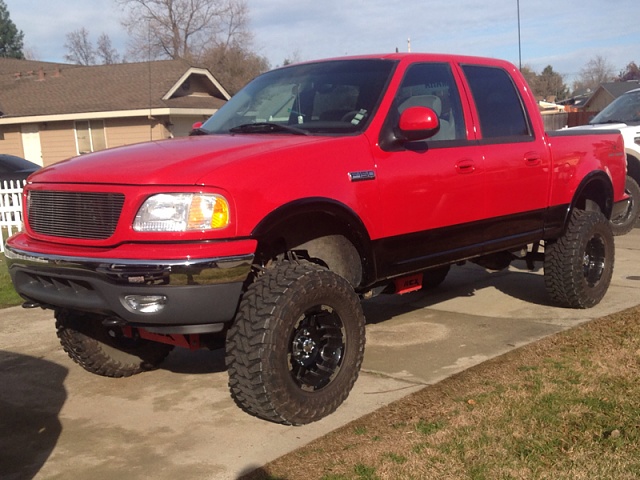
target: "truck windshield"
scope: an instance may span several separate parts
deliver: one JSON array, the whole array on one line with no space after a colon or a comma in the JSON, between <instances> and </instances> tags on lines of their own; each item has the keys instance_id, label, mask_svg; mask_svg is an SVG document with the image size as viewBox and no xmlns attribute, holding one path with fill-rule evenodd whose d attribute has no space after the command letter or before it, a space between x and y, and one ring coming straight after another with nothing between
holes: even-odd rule
<instances>
[{"instance_id":1,"label":"truck windshield","mask_svg":"<svg viewBox=\"0 0 640 480\"><path fill-rule=\"evenodd\" d=\"M225 133L244 134L267 133L290 134L351 134L363 131L373 115L397 62L380 59L350 59L295 65L271 71L256 78L234 96L199 129L201 133Z\"/></svg>"},{"instance_id":2,"label":"truck windshield","mask_svg":"<svg viewBox=\"0 0 640 480\"><path fill-rule=\"evenodd\" d=\"M626 93L617 98L605 108L588 123L592 124L621 123L632 125L636 125L640 124L640 88Z\"/></svg>"}]
</instances>

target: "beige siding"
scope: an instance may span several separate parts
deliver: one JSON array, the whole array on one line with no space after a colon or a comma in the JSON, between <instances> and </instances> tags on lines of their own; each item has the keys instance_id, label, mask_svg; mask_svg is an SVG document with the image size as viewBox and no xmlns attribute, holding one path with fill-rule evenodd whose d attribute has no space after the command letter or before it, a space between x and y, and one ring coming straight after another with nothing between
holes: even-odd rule
<instances>
[{"instance_id":1,"label":"beige siding","mask_svg":"<svg viewBox=\"0 0 640 480\"><path fill-rule=\"evenodd\" d=\"M123 119L112 119L106 120L106 139L108 148L153 140L168 138L169 134L163 123L164 119L162 118L151 120L144 118L125 118Z\"/></svg>"},{"instance_id":2,"label":"beige siding","mask_svg":"<svg viewBox=\"0 0 640 480\"><path fill-rule=\"evenodd\" d=\"M20 125L4 125L0 127L2 134L0 137L0 153L13 155L21 157L24 157L24 151L22 145L21 129Z\"/></svg>"},{"instance_id":3,"label":"beige siding","mask_svg":"<svg viewBox=\"0 0 640 480\"><path fill-rule=\"evenodd\" d=\"M200 115L198 116L176 116L172 117L172 123L171 130L174 137L181 137L188 136L192 129L193 124L197 122L202 122L206 121L209 117Z\"/></svg>"},{"instance_id":4,"label":"beige siding","mask_svg":"<svg viewBox=\"0 0 640 480\"><path fill-rule=\"evenodd\" d=\"M77 155L74 127L74 123L70 121L68 122L49 122L41 126L40 135L44 165L46 166Z\"/></svg>"},{"instance_id":5,"label":"beige siding","mask_svg":"<svg viewBox=\"0 0 640 480\"><path fill-rule=\"evenodd\" d=\"M605 108L609 104L615 99L612 96L612 95L602 89L598 89L588 101L588 106L587 111L594 112L598 112Z\"/></svg>"},{"instance_id":6,"label":"beige siding","mask_svg":"<svg viewBox=\"0 0 640 480\"><path fill-rule=\"evenodd\" d=\"M170 138L175 127L169 121L168 117L160 117L150 120L146 117L110 119L104 120L106 145L108 148L154 140ZM75 121L65 121L63 122L50 122L38 124L44 166L52 164L78 155L76 142ZM0 138L0 153L10 154L24 157L24 152L20 125L5 125L0 127L3 134ZM186 135L193 122L200 119L190 119L186 122L180 121L179 131L181 135Z\"/></svg>"}]
</instances>

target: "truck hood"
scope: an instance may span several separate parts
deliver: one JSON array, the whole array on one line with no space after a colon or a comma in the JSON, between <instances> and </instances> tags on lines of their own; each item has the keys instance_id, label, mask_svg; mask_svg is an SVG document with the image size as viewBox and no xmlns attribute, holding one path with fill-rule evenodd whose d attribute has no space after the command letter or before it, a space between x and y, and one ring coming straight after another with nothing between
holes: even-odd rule
<instances>
[{"instance_id":1,"label":"truck hood","mask_svg":"<svg viewBox=\"0 0 640 480\"><path fill-rule=\"evenodd\" d=\"M628 125L624 123L620 122L621 123L614 123L594 124L582 125L574 127L569 128L569 130L619 130L627 127Z\"/></svg>"},{"instance_id":2,"label":"truck hood","mask_svg":"<svg viewBox=\"0 0 640 480\"><path fill-rule=\"evenodd\" d=\"M29 180L34 183L82 183L138 185L148 184L167 185L203 185L215 170L228 164L268 153L298 148L304 145L316 145L332 141L331 137L260 134L255 135L239 134L237 135L220 135L198 136L150 142L115 148L76 157L52 165L33 174Z\"/></svg>"}]
</instances>

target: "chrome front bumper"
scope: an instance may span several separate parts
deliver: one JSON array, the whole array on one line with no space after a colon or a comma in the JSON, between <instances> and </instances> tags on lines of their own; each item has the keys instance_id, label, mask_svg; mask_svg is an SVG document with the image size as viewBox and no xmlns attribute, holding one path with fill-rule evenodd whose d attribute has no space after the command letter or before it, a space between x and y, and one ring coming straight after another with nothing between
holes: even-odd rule
<instances>
[{"instance_id":1,"label":"chrome front bumper","mask_svg":"<svg viewBox=\"0 0 640 480\"><path fill-rule=\"evenodd\" d=\"M133 326L162 327L155 330L185 332L186 326L191 326L190 333L221 330L220 323L233 320L242 291L243 284L250 272L253 254L225 257L190 260L157 260L101 259L40 254L16 249L7 245L5 253L11 277L17 292L33 306L56 309L61 308L93 312L107 316L117 316ZM164 306L159 312L147 313L133 310L124 298L133 296L146 297L155 296L164 298Z\"/></svg>"}]
</instances>

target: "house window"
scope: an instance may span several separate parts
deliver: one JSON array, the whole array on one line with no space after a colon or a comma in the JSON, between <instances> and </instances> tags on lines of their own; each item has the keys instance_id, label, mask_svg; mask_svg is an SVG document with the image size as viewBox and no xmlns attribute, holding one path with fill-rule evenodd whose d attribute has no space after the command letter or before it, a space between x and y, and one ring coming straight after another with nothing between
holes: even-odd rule
<instances>
[{"instance_id":1,"label":"house window","mask_svg":"<svg viewBox=\"0 0 640 480\"><path fill-rule=\"evenodd\" d=\"M76 121L75 123L77 147L78 154L82 154L102 150L106 148L106 141L104 124L104 120L91 120L89 121Z\"/></svg>"}]
</instances>

